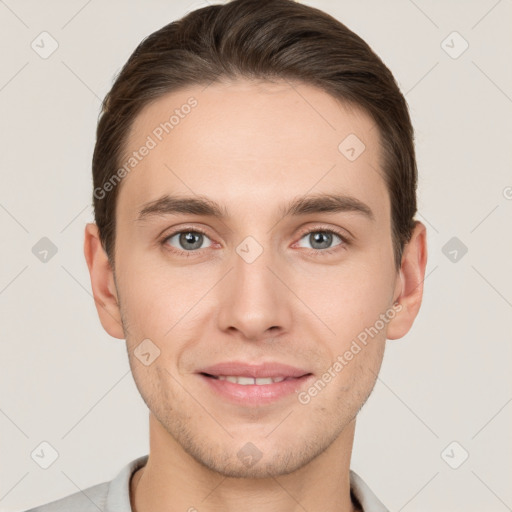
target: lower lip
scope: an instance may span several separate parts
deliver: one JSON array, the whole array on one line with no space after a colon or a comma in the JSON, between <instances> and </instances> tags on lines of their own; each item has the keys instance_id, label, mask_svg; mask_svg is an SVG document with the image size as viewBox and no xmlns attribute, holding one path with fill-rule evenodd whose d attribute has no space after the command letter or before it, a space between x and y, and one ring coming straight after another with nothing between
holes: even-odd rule
<instances>
[{"instance_id":1,"label":"lower lip","mask_svg":"<svg viewBox=\"0 0 512 512\"><path fill-rule=\"evenodd\" d=\"M198 374L214 392L231 401L243 405L258 405L267 404L299 391L299 389L306 386L313 376L310 374L297 378L292 378L275 383L260 385L243 385Z\"/></svg>"}]
</instances>

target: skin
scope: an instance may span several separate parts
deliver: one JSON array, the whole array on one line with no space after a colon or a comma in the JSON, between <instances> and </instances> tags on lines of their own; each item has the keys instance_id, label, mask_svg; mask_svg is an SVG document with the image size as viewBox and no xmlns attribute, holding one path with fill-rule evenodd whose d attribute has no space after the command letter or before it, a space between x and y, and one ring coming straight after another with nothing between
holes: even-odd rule
<instances>
[{"instance_id":1,"label":"skin","mask_svg":"<svg viewBox=\"0 0 512 512\"><path fill-rule=\"evenodd\" d=\"M108 334L126 341L133 378L150 411L150 453L147 465L136 473L130 485L134 511L213 510L290 511L303 510L356 511L350 498L349 469L356 415L374 387L387 339L399 339L409 331L420 308L427 257L425 226L418 221L397 272L393 262L389 195L379 169L381 152L378 129L367 115L355 107L351 109L318 88L304 84L239 81L191 87L166 95L145 108L136 119L126 146L129 152L140 147L156 126L194 95L199 104L122 181L116 213L115 272L107 259L94 224L88 224L85 231L85 254L100 320ZM294 393L273 403L258 407L235 405L214 394L195 373L199 368L224 361L276 361L307 369L319 378L359 335L397 302L402 310L307 404L301 404ZM318 213L282 218L277 209L298 196L335 192L354 196L372 209L374 221L357 212ZM209 197L226 208L228 215L225 219L189 214L166 214L136 220L143 206L165 194ZM186 258L186 246L179 244L179 236L163 240L180 229L186 231L205 230L202 247ZM352 132L365 142L366 150L352 163L337 149L341 141ZM147 367L133 355L138 344L147 337L160 349L160 355ZM264 248L262 254L250 264L238 255L235 248L250 235ZM249 441L263 454L258 462L248 468L236 454ZM348 245L334 235L327 249L315 245L314 233L333 229L350 238Z\"/></svg>"}]
</instances>

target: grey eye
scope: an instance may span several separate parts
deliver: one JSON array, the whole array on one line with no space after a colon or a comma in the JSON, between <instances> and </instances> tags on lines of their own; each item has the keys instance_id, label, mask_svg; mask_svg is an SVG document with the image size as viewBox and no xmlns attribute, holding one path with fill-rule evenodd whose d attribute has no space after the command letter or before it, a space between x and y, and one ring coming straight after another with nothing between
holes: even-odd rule
<instances>
[{"instance_id":1,"label":"grey eye","mask_svg":"<svg viewBox=\"0 0 512 512\"><path fill-rule=\"evenodd\" d=\"M199 249L204 248L203 245L205 241L210 240L207 236L202 233L193 231L181 231L171 236L167 239L167 243L181 250L190 251Z\"/></svg>"},{"instance_id":2,"label":"grey eye","mask_svg":"<svg viewBox=\"0 0 512 512\"><path fill-rule=\"evenodd\" d=\"M316 230L318 231L313 231L304 235L301 240L307 240L310 244L310 248L318 250L327 249L332 247L333 237L337 238L342 242L340 236L332 232L324 230Z\"/></svg>"}]
</instances>

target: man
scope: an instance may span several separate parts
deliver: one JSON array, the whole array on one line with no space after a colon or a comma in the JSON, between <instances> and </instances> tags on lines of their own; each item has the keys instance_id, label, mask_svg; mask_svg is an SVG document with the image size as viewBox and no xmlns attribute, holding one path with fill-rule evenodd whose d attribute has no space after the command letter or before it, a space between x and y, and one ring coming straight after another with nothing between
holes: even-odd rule
<instances>
[{"instance_id":1,"label":"man","mask_svg":"<svg viewBox=\"0 0 512 512\"><path fill-rule=\"evenodd\" d=\"M85 253L100 321L110 335L126 341L133 378L150 412L150 454L129 463L114 479L35 510L160 512L230 510L271 511L384 511L385 507L349 467L357 414L374 387L387 340L406 335L420 308L427 255L425 226L415 219L417 178L412 129L406 103L388 69L360 38L335 19L318 10L287 0L239 0L200 9L148 36L133 53L105 99L93 159L95 223L85 227Z\"/></svg>"}]
</instances>

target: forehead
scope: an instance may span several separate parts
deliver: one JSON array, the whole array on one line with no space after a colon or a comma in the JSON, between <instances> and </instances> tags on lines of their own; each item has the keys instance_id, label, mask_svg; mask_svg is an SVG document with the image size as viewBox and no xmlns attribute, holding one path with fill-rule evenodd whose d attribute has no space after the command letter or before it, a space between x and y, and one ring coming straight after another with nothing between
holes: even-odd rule
<instances>
[{"instance_id":1,"label":"forehead","mask_svg":"<svg viewBox=\"0 0 512 512\"><path fill-rule=\"evenodd\" d=\"M136 164L124 179L118 201L128 214L130 209L135 216L140 205L166 194L204 195L228 204L252 208L312 192L333 191L350 194L373 204L379 216L385 215L389 207L385 185L380 168L380 142L378 129L372 119L360 109L341 102L319 88L301 83L239 80L234 82L188 87L165 95L145 107L134 121L125 146L124 163L135 152L139 153ZM151 149L141 151L144 146Z\"/></svg>"}]
</instances>

